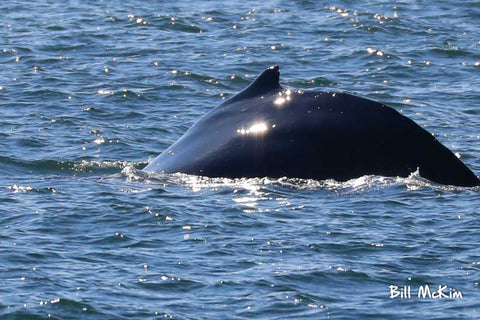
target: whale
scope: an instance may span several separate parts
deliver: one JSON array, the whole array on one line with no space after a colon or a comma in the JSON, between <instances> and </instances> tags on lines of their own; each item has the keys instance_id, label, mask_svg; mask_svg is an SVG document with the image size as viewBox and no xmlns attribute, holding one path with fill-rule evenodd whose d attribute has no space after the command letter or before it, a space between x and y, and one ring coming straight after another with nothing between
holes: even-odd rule
<instances>
[{"instance_id":1,"label":"whale","mask_svg":"<svg viewBox=\"0 0 480 320\"><path fill-rule=\"evenodd\" d=\"M407 177L416 171L422 177L439 184L470 187L480 185L480 180L460 159L434 136L410 119L386 104L348 93L339 92L298 90L281 86L279 65L275 65L266 69L245 89L206 113L179 139L148 164L143 171L158 173L180 173L210 177L241 178L264 177L278 178L285 177L321 180L330 179L345 181L367 175L374 175L390 177Z\"/></svg>"}]
</instances>

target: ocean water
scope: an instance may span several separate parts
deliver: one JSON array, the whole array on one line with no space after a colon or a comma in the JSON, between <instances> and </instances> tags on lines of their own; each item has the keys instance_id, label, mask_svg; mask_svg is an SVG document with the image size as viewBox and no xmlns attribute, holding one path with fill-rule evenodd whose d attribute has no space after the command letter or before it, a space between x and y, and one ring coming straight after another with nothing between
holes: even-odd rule
<instances>
[{"instance_id":1,"label":"ocean water","mask_svg":"<svg viewBox=\"0 0 480 320\"><path fill-rule=\"evenodd\" d=\"M203 114L243 88L269 65L280 64L282 85L297 89L346 91L389 104L436 135L478 175L480 171L480 2L473 0L411 1L192 1L19 1L0 1L0 319L462 319L480 318L480 188L460 188L433 184L414 173L407 178L367 176L345 182L266 178L229 180L179 175L149 175L140 170L154 157L182 135ZM447 296L418 298L419 287L437 291L440 284ZM411 288L411 297L392 297L405 286Z\"/></svg>"}]
</instances>

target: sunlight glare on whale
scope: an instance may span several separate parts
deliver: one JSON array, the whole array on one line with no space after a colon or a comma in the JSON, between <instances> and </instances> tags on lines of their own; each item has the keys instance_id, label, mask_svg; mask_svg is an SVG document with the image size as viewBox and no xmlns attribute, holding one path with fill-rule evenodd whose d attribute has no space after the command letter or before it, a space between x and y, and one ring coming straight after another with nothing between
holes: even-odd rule
<instances>
[{"instance_id":1,"label":"sunlight glare on whale","mask_svg":"<svg viewBox=\"0 0 480 320\"><path fill-rule=\"evenodd\" d=\"M264 122L259 122L255 123L247 129L243 128L237 130L237 133L244 135L248 134L252 134L256 135L261 134L267 131L268 129L268 127L266 123Z\"/></svg>"},{"instance_id":2,"label":"sunlight glare on whale","mask_svg":"<svg viewBox=\"0 0 480 320\"><path fill-rule=\"evenodd\" d=\"M284 92L280 91L278 94L279 96L274 102L275 105L281 107L285 102L290 101L291 90L288 89ZM285 97L282 95L285 94Z\"/></svg>"}]
</instances>

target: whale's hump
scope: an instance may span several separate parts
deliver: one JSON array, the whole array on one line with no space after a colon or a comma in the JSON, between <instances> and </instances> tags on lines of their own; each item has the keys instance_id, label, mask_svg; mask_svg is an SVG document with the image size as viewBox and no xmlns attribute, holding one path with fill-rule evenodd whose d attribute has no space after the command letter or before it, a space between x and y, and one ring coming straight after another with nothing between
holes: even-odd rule
<instances>
[{"instance_id":1,"label":"whale's hump","mask_svg":"<svg viewBox=\"0 0 480 320\"><path fill-rule=\"evenodd\" d=\"M279 66L275 65L268 68L261 74L245 89L222 104L223 105L229 104L243 99L246 99L265 94L271 91L280 89L280 85L279 81L280 77Z\"/></svg>"},{"instance_id":2,"label":"whale's hump","mask_svg":"<svg viewBox=\"0 0 480 320\"><path fill-rule=\"evenodd\" d=\"M417 170L422 177L437 183L469 187L480 185L480 180L465 164L428 132L413 121L387 105L367 99L345 93L328 93L320 91L290 92L287 104L280 108L278 94L283 89L279 83L279 66L272 66L264 71L245 89L205 115L197 122L176 142L151 162L144 170L152 172L173 173L178 172L209 177L238 178L268 177L273 178L285 177L322 180L329 179L345 181L367 175L376 175L394 177L407 177Z\"/></svg>"}]
</instances>

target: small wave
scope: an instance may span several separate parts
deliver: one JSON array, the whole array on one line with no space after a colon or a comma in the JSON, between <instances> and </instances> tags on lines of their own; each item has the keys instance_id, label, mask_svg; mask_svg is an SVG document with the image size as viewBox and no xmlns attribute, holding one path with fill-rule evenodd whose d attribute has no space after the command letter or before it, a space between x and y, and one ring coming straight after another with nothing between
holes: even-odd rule
<instances>
[{"instance_id":1,"label":"small wave","mask_svg":"<svg viewBox=\"0 0 480 320\"><path fill-rule=\"evenodd\" d=\"M59 319L56 314L61 313L63 319L64 317L71 318L77 318L81 315L88 316L99 316L104 314L88 303L73 300L66 298L55 298L44 299L33 305L29 304L25 304L21 310L18 306L13 312L4 314L3 316L8 319Z\"/></svg>"},{"instance_id":2,"label":"small wave","mask_svg":"<svg viewBox=\"0 0 480 320\"><path fill-rule=\"evenodd\" d=\"M16 172L19 168L29 172L58 173L72 172L77 173L108 173L117 172L128 166L137 167L142 167L146 165L146 162L111 161L106 160L102 161L93 160L69 161L59 161L47 159L43 160L26 160L14 159L7 157L0 157L0 163L3 167L2 169L6 175L10 172Z\"/></svg>"},{"instance_id":3,"label":"small wave","mask_svg":"<svg viewBox=\"0 0 480 320\"><path fill-rule=\"evenodd\" d=\"M324 77L317 77L309 79L308 79L304 81L293 81L285 83L289 86L305 88L305 89L323 87L331 87L338 86L338 83L335 82Z\"/></svg>"},{"instance_id":4,"label":"small wave","mask_svg":"<svg viewBox=\"0 0 480 320\"><path fill-rule=\"evenodd\" d=\"M441 57L445 57L449 58L456 57L469 57L472 53L471 51L463 50L459 48L454 46L444 48L438 47L431 49L431 52Z\"/></svg>"},{"instance_id":5,"label":"small wave","mask_svg":"<svg viewBox=\"0 0 480 320\"><path fill-rule=\"evenodd\" d=\"M52 187L48 187L38 188L26 185L24 186L16 184L11 185L7 186L7 189L12 191L15 193L25 193L30 192L43 193L41 194L48 193L57 193L56 189Z\"/></svg>"},{"instance_id":6,"label":"small wave","mask_svg":"<svg viewBox=\"0 0 480 320\"><path fill-rule=\"evenodd\" d=\"M164 290L170 293L173 292L187 292L187 291L201 288L205 286L202 282L186 279L181 278L168 275L160 275L162 276L148 277L142 277L138 279L139 286L148 290L160 291Z\"/></svg>"},{"instance_id":7,"label":"small wave","mask_svg":"<svg viewBox=\"0 0 480 320\"><path fill-rule=\"evenodd\" d=\"M186 70L171 69L168 73L176 78L181 79L185 81L192 81L198 84L207 84L212 85L219 88L227 89L231 89L230 85L226 85L222 79L218 79L214 77ZM179 83L174 82L168 86L170 87L175 86L175 87L184 89L189 87ZM229 78L232 80L237 78L239 76L233 75Z\"/></svg>"},{"instance_id":8,"label":"small wave","mask_svg":"<svg viewBox=\"0 0 480 320\"><path fill-rule=\"evenodd\" d=\"M145 166L147 162L138 162L116 161L106 161L82 160L81 162L73 164L73 170L79 172L92 172L95 170L101 169L104 171L108 170L109 171L113 170L116 171L119 169L123 169L127 167Z\"/></svg>"},{"instance_id":9,"label":"small wave","mask_svg":"<svg viewBox=\"0 0 480 320\"><path fill-rule=\"evenodd\" d=\"M146 172L131 165L127 165L122 169L122 174L130 181L142 182L156 184L160 184L164 186L174 186L181 185L190 188L194 191L199 191L203 189L212 189L217 190L220 188L242 189L252 191L259 190L266 187L276 187L289 188L301 190L325 190L337 192L344 194L369 191L392 187L405 187L409 190L416 190L427 188L451 192L457 192L468 189L480 191L480 187L469 188L438 184L421 177L418 170L412 173L407 177L389 177L374 175L367 175L345 181L337 181L332 179L320 180L283 177L279 178L271 178L267 177L257 178L214 178L177 173L172 174L156 173Z\"/></svg>"},{"instance_id":10,"label":"small wave","mask_svg":"<svg viewBox=\"0 0 480 320\"><path fill-rule=\"evenodd\" d=\"M163 16L153 16L149 15L143 16L137 16L133 14L130 14L127 16L128 20L127 27L144 27L142 28L150 27L155 28L166 31L176 31L186 33L202 33L208 31L194 23L196 21L190 21L190 19L179 17L174 17L169 15ZM122 21L118 17L110 20L113 22Z\"/></svg>"},{"instance_id":11,"label":"small wave","mask_svg":"<svg viewBox=\"0 0 480 320\"><path fill-rule=\"evenodd\" d=\"M148 91L150 89L129 89L125 88L121 89L113 89L103 88L97 90L97 94L106 98L111 96L116 99L129 100L148 100L143 93Z\"/></svg>"}]
</instances>

